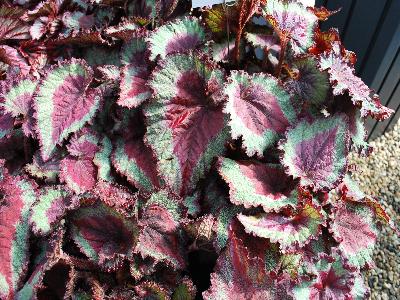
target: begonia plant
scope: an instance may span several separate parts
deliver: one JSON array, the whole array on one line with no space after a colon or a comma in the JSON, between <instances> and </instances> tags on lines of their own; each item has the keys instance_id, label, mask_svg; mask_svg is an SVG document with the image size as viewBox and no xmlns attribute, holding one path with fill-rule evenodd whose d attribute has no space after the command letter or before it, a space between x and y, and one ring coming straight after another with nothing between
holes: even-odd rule
<instances>
[{"instance_id":1,"label":"begonia plant","mask_svg":"<svg viewBox=\"0 0 400 300\"><path fill-rule=\"evenodd\" d=\"M158 299L162 300L225 299L365 299L370 294L361 274L374 266L372 253L381 225L396 229L377 198L364 194L350 176L356 169L349 164L348 154L352 151L366 157L372 150L366 140L365 119L371 117L379 121L390 118L392 110L383 106L378 97L355 73L355 54L345 49L336 30L322 31L319 24L334 14L323 7L307 7L295 0L239 0L234 3L192 9L189 0L3 0L0 9L0 299Z\"/></svg>"}]
</instances>

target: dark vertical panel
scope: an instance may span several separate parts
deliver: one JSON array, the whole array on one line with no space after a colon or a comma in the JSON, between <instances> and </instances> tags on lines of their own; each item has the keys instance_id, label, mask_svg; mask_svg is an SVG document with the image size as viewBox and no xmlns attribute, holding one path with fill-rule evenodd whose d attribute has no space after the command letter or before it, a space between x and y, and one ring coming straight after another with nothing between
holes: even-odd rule
<instances>
[{"instance_id":1,"label":"dark vertical panel","mask_svg":"<svg viewBox=\"0 0 400 300\"><path fill-rule=\"evenodd\" d=\"M371 80L371 88L378 91L386 78L385 75L390 67L395 58L396 52L400 47L400 20L398 12L400 9L400 1L395 1L394 6L398 10L391 10L383 25L385 25L381 31L381 34L376 43L375 47L366 63L367 64L362 74L362 78L369 84Z\"/></svg>"},{"instance_id":2,"label":"dark vertical panel","mask_svg":"<svg viewBox=\"0 0 400 300\"><path fill-rule=\"evenodd\" d=\"M327 0L323 1L325 0L316 0L315 2L315 6L318 7L326 5L323 3Z\"/></svg>"},{"instance_id":3,"label":"dark vertical panel","mask_svg":"<svg viewBox=\"0 0 400 300\"><path fill-rule=\"evenodd\" d=\"M330 17L327 21L323 22L321 26L322 30L326 30L332 27L338 28L340 33L341 32L342 32L347 19L348 14L350 10L351 4L354 1L348 0L329 0L326 5L329 10L336 10L342 7L341 11Z\"/></svg>"},{"instance_id":4,"label":"dark vertical panel","mask_svg":"<svg viewBox=\"0 0 400 300\"><path fill-rule=\"evenodd\" d=\"M387 0L374 32L362 61L360 61L360 67L358 72L365 82L370 85L373 79L373 75L371 71L368 72L368 65L369 66L374 66L372 69L377 69L380 61L381 61L395 31L398 19L398 16L396 12L400 11L400 1L391 0ZM372 67L369 67L370 71Z\"/></svg>"},{"instance_id":5,"label":"dark vertical panel","mask_svg":"<svg viewBox=\"0 0 400 300\"><path fill-rule=\"evenodd\" d=\"M392 61L389 66L386 67L386 74L380 75L381 77L379 88L376 89L381 98L382 103L385 105L389 104L390 97L397 84L400 79L400 69L399 71L400 63L400 46L397 51L390 51L395 53L394 57L392 57ZM366 123L366 127L369 132L369 139L372 138L373 133L377 127L379 122L376 122L373 118L369 118Z\"/></svg>"},{"instance_id":6,"label":"dark vertical panel","mask_svg":"<svg viewBox=\"0 0 400 300\"><path fill-rule=\"evenodd\" d=\"M389 100L388 107L394 109L397 113L389 119L381 122L378 122L374 130L370 135L370 139L374 139L381 135L385 132L385 130L389 128L389 124L393 127L395 123L394 122L398 120L394 118L396 117L398 118L398 109L400 105L400 81L399 79L395 88L392 92Z\"/></svg>"},{"instance_id":7,"label":"dark vertical panel","mask_svg":"<svg viewBox=\"0 0 400 300\"><path fill-rule=\"evenodd\" d=\"M375 1L377 0L358 0L355 5L348 23L348 26L344 28L343 37L344 43L347 49L354 51L357 55L358 61L357 59L356 69L357 71L368 48L369 43L373 36L375 30L378 25L378 22L382 13L387 0Z\"/></svg>"}]
</instances>

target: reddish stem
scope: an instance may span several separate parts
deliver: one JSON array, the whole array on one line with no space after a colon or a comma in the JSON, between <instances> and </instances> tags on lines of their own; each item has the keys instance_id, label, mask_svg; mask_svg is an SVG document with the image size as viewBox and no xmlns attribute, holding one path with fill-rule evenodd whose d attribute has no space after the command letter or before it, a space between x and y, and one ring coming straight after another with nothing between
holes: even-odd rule
<instances>
[{"instance_id":1,"label":"reddish stem","mask_svg":"<svg viewBox=\"0 0 400 300\"><path fill-rule=\"evenodd\" d=\"M287 45L288 44L288 40L286 37L282 37L280 43L281 48L279 56L279 62L276 68L275 72L275 76L279 78L280 76L282 67L285 54Z\"/></svg>"}]
</instances>

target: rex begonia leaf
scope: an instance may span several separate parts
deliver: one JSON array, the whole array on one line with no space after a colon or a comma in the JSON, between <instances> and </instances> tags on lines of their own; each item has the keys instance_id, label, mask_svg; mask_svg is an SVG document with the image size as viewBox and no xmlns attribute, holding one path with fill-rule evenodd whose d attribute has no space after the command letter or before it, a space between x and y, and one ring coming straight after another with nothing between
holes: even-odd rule
<instances>
[{"instance_id":1,"label":"rex begonia leaf","mask_svg":"<svg viewBox=\"0 0 400 300\"><path fill-rule=\"evenodd\" d=\"M86 15L85 13L78 11L74 11L76 12L65 12L61 18L63 24L63 28L61 32L64 35L68 35L74 32L77 32L81 30L87 30L91 29L94 25L95 20L93 15Z\"/></svg>"},{"instance_id":2,"label":"rex begonia leaf","mask_svg":"<svg viewBox=\"0 0 400 300\"><path fill-rule=\"evenodd\" d=\"M322 72L318 69L317 62L313 58L309 57L299 59L295 60L292 66L298 73L296 77L285 82L285 88L298 99L312 104L317 106L323 104L326 100L328 93L329 87L329 83L327 74Z\"/></svg>"},{"instance_id":3,"label":"rex begonia leaf","mask_svg":"<svg viewBox=\"0 0 400 300\"><path fill-rule=\"evenodd\" d=\"M168 185L177 193L184 194L191 191L195 186L198 180L202 178L209 169L212 161L217 156L223 154L225 141L230 137L222 109L221 98L221 88L224 77L224 73L211 62L193 53L171 55L154 71L150 85L154 91L156 99L144 108L147 124L146 141L153 149L158 160L158 169Z\"/></svg>"},{"instance_id":4,"label":"rex begonia leaf","mask_svg":"<svg viewBox=\"0 0 400 300\"><path fill-rule=\"evenodd\" d=\"M147 83L150 74L149 61L148 63L149 54L147 49L147 45L144 39L146 35L145 33L139 33L124 44L121 53L121 61L124 66L121 69L120 94L118 104L125 107L132 108L137 107L152 96L151 90L148 86Z\"/></svg>"},{"instance_id":5,"label":"rex begonia leaf","mask_svg":"<svg viewBox=\"0 0 400 300\"><path fill-rule=\"evenodd\" d=\"M375 223L373 210L368 206L363 203L348 203L335 208L332 216L331 227L330 229L333 234L333 236L339 243L338 247L348 260L348 264L357 268L370 267L374 265L372 257L374 247L377 239L378 229Z\"/></svg>"},{"instance_id":6,"label":"rex begonia leaf","mask_svg":"<svg viewBox=\"0 0 400 300\"><path fill-rule=\"evenodd\" d=\"M67 147L68 151L71 155L76 157L93 158L100 147L98 147L99 138L98 134L90 128L85 128L80 131L74 134L71 139Z\"/></svg>"},{"instance_id":7,"label":"rex begonia leaf","mask_svg":"<svg viewBox=\"0 0 400 300\"><path fill-rule=\"evenodd\" d=\"M130 213L135 211L136 206L137 198L125 187L112 183L105 181L98 181L94 190L93 189L93 194L97 197L108 206L113 208L123 215L130 216Z\"/></svg>"},{"instance_id":8,"label":"rex begonia leaf","mask_svg":"<svg viewBox=\"0 0 400 300\"><path fill-rule=\"evenodd\" d=\"M34 120L33 119L33 95L37 85L37 81L32 78L18 76L14 78L10 78L6 81L0 85L0 106L2 106L6 112L10 113L14 117L16 118L21 116L23 118L22 125L23 130L25 135L29 136L33 135Z\"/></svg>"},{"instance_id":9,"label":"rex begonia leaf","mask_svg":"<svg viewBox=\"0 0 400 300\"><path fill-rule=\"evenodd\" d=\"M10 113L6 113L0 106L0 139L10 135L13 129L14 123L14 119Z\"/></svg>"},{"instance_id":10,"label":"rex begonia leaf","mask_svg":"<svg viewBox=\"0 0 400 300\"><path fill-rule=\"evenodd\" d=\"M327 51L320 55L319 60L319 66L322 71L328 70L330 82L333 86L333 91L334 95L340 95L348 91L353 103L356 105L360 106L361 117L371 116L379 120L383 120L389 118L394 111L382 105L378 96L374 94L372 90L358 77L355 74L355 70L351 63L342 54L341 48L338 42L335 42L331 50Z\"/></svg>"},{"instance_id":11,"label":"rex begonia leaf","mask_svg":"<svg viewBox=\"0 0 400 300\"><path fill-rule=\"evenodd\" d=\"M33 271L22 287L15 296L15 300L37 299L37 293L41 286L42 288L42 282L44 277L46 273L59 259L58 255L60 251L61 245L63 240L64 230L59 229L51 234L48 239L40 240L38 243L37 250L34 254L32 267Z\"/></svg>"},{"instance_id":12,"label":"rex begonia leaf","mask_svg":"<svg viewBox=\"0 0 400 300\"><path fill-rule=\"evenodd\" d=\"M125 41L131 39L132 35L139 29L139 27L134 21L130 20L124 20L119 23L119 24L115 26L111 26L105 29L105 34L111 37L121 39Z\"/></svg>"},{"instance_id":13,"label":"rex begonia leaf","mask_svg":"<svg viewBox=\"0 0 400 300\"><path fill-rule=\"evenodd\" d=\"M69 189L70 189L76 193L79 194L89 191L95 186L97 178L97 171L95 166L92 160L87 158L77 158L70 156L68 156L60 161L60 181L66 183Z\"/></svg>"},{"instance_id":14,"label":"rex begonia leaf","mask_svg":"<svg viewBox=\"0 0 400 300\"><path fill-rule=\"evenodd\" d=\"M154 30L147 40L150 48L150 59L154 60L159 56L163 59L169 54L178 52L182 52L196 49L200 45L205 41L205 30L198 19L193 17L189 17L176 21L170 22Z\"/></svg>"},{"instance_id":15,"label":"rex begonia leaf","mask_svg":"<svg viewBox=\"0 0 400 300\"><path fill-rule=\"evenodd\" d=\"M285 174L284 170L280 165L268 164L258 162L246 161L235 161L228 158L220 158L218 165L218 169L220 174L229 185L230 201L237 205L243 205L247 208L251 207L262 206L265 212L275 211L288 206L295 207L297 204L297 195L296 182Z\"/></svg>"},{"instance_id":16,"label":"rex begonia leaf","mask_svg":"<svg viewBox=\"0 0 400 300\"><path fill-rule=\"evenodd\" d=\"M226 40L221 41L223 42L217 43L213 43L210 50L212 53L213 60L217 62L227 62L231 59L233 59L233 53L235 46L235 41L236 40L232 39L230 41ZM243 54L243 51L241 51L241 54ZM243 43L240 44L243 45Z\"/></svg>"},{"instance_id":17,"label":"rex begonia leaf","mask_svg":"<svg viewBox=\"0 0 400 300\"><path fill-rule=\"evenodd\" d=\"M113 175L111 173L111 154L113 149L111 141L107 136L104 136L100 142L99 150L96 153L93 159L93 163L97 166L97 175L98 179L110 182L114 181Z\"/></svg>"},{"instance_id":18,"label":"rex begonia leaf","mask_svg":"<svg viewBox=\"0 0 400 300\"><path fill-rule=\"evenodd\" d=\"M129 182L139 189L148 191L152 191L160 186L160 180L157 173L157 168L156 161L153 157L153 154L149 146L145 145L142 138L133 138L126 140L123 138L119 138L116 142L115 149L112 155L112 163L118 172L126 176Z\"/></svg>"},{"instance_id":19,"label":"rex begonia leaf","mask_svg":"<svg viewBox=\"0 0 400 300\"><path fill-rule=\"evenodd\" d=\"M274 243L278 242L282 250L290 250L296 247L302 247L308 243L313 239L316 239L321 232L322 228L322 225L325 225L325 219L319 208L316 207L310 203L306 203L299 211L291 216L287 216L277 213L263 213L253 216L247 216L242 214L238 215L239 221L244 225L246 232L251 233L257 236L270 239Z\"/></svg>"},{"instance_id":20,"label":"rex begonia leaf","mask_svg":"<svg viewBox=\"0 0 400 300\"><path fill-rule=\"evenodd\" d=\"M120 90L121 90L120 95L118 102L119 105L130 108L135 108L151 97L151 90L147 84L149 78L150 72L148 66L138 66L131 64L126 66L122 67L121 71Z\"/></svg>"},{"instance_id":21,"label":"rex begonia leaf","mask_svg":"<svg viewBox=\"0 0 400 300\"><path fill-rule=\"evenodd\" d=\"M356 150L360 155L367 156L373 151L372 147L367 142L368 133L365 127L365 118L361 118L360 113L354 106L353 108L347 111L346 112L349 122L349 130L352 142L352 149Z\"/></svg>"},{"instance_id":22,"label":"rex begonia leaf","mask_svg":"<svg viewBox=\"0 0 400 300\"><path fill-rule=\"evenodd\" d=\"M243 144L248 155L251 156L256 154L262 156L264 150L268 147L272 146L285 131L287 127L296 120L296 114L291 103L291 99L289 95L274 77L261 73L250 75L244 72L232 71L229 81L225 86L224 92L228 99L224 111L230 115L229 124L233 138L243 137Z\"/></svg>"},{"instance_id":23,"label":"rex begonia leaf","mask_svg":"<svg viewBox=\"0 0 400 300\"><path fill-rule=\"evenodd\" d=\"M340 196L344 199L348 198L353 200L356 201L362 201L366 198L366 194L362 191L358 184L353 180L349 174L346 174L343 179L342 183L338 186L338 188L340 192Z\"/></svg>"},{"instance_id":24,"label":"rex begonia leaf","mask_svg":"<svg viewBox=\"0 0 400 300\"><path fill-rule=\"evenodd\" d=\"M39 150L34 155L31 163L25 165L24 169L29 175L41 180L43 180L48 183L53 183L57 180L60 170L60 158L57 154L52 157L47 161L43 161Z\"/></svg>"},{"instance_id":25,"label":"rex begonia leaf","mask_svg":"<svg viewBox=\"0 0 400 300\"><path fill-rule=\"evenodd\" d=\"M308 11L303 5L302 3L293 1L272 0L268 0L265 5L261 7L262 13L277 32L281 39L290 39L290 44L295 54L305 53L309 47L313 46L313 41L314 31L318 23L318 18L313 13Z\"/></svg>"},{"instance_id":26,"label":"rex begonia leaf","mask_svg":"<svg viewBox=\"0 0 400 300\"><path fill-rule=\"evenodd\" d=\"M316 299L344 300L351 299L351 288L354 284L354 275L346 267L346 263L335 248L331 257L325 254L321 255L320 259L314 265L316 276L313 280L305 280L301 282L293 288L293 295L295 299L307 299L311 300Z\"/></svg>"},{"instance_id":27,"label":"rex begonia leaf","mask_svg":"<svg viewBox=\"0 0 400 300\"><path fill-rule=\"evenodd\" d=\"M138 223L140 230L138 241L135 250L136 253L140 253L144 258L149 256L159 261L163 261L178 269L184 268L186 264L180 247L179 224L181 217L181 209L176 199L164 191L160 191L153 194L143 207L143 211Z\"/></svg>"},{"instance_id":28,"label":"rex begonia leaf","mask_svg":"<svg viewBox=\"0 0 400 300\"><path fill-rule=\"evenodd\" d=\"M254 254L244 243L240 237L231 229L229 242L223 253L219 257L214 271L211 275L211 287L202 294L205 300L245 299L291 299L287 292L278 282L274 280L266 273L265 266L265 262L264 258Z\"/></svg>"},{"instance_id":29,"label":"rex begonia leaf","mask_svg":"<svg viewBox=\"0 0 400 300\"><path fill-rule=\"evenodd\" d=\"M29 25L23 21L21 17L25 11L18 7L12 7L4 5L0 7L0 41L11 40L21 40L30 38L29 31Z\"/></svg>"},{"instance_id":30,"label":"rex begonia leaf","mask_svg":"<svg viewBox=\"0 0 400 300\"><path fill-rule=\"evenodd\" d=\"M354 280L354 284L351 290L351 294L352 300L360 300L369 299L370 294L370 290L369 288L364 281L364 279L361 274L356 274Z\"/></svg>"},{"instance_id":31,"label":"rex begonia leaf","mask_svg":"<svg viewBox=\"0 0 400 300\"><path fill-rule=\"evenodd\" d=\"M13 299L17 290L18 290L27 270L29 259L28 253L29 245L29 222L30 208L36 199L36 186L33 182L17 177L13 177L4 173L3 178L0 182L0 193L3 197L0 209L0 299Z\"/></svg>"},{"instance_id":32,"label":"rex begonia leaf","mask_svg":"<svg viewBox=\"0 0 400 300\"><path fill-rule=\"evenodd\" d=\"M19 74L26 75L28 74L31 68L24 58L15 48L5 45L0 45L0 62L2 62L8 65L13 68L17 69Z\"/></svg>"},{"instance_id":33,"label":"rex begonia leaf","mask_svg":"<svg viewBox=\"0 0 400 300\"><path fill-rule=\"evenodd\" d=\"M162 285L152 281L143 281L134 287L136 294L142 299L166 300L170 299L170 292L164 287Z\"/></svg>"},{"instance_id":34,"label":"rex begonia leaf","mask_svg":"<svg viewBox=\"0 0 400 300\"><path fill-rule=\"evenodd\" d=\"M40 194L38 196L38 201L32 206L30 220L34 233L40 235L45 235L49 233L54 227L59 220L64 216L65 212L73 206L73 199L71 195L68 191L64 190L62 186L50 186L42 189Z\"/></svg>"},{"instance_id":35,"label":"rex begonia leaf","mask_svg":"<svg viewBox=\"0 0 400 300\"><path fill-rule=\"evenodd\" d=\"M49 158L57 145L67 138L69 134L77 131L93 118L99 106L101 97L98 90L89 88L88 87L92 80L93 76L91 70L84 61L72 59L54 66L48 70L45 76L40 83L34 97L35 115L37 122L37 132L41 146L41 153L44 160Z\"/></svg>"},{"instance_id":36,"label":"rex begonia leaf","mask_svg":"<svg viewBox=\"0 0 400 300\"><path fill-rule=\"evenodd\" d=\"M300 179L301 186L311 186L316 190L329 190L336 187L345 174L347 166L347 156L349 148L349 137L348 128L345 116L341 115L337 115L328 118L316 119L310 122L304 119L293 128L287 131L286 136L286 140L280 144L280 149L284 151L282 158L282 162L285 167L288 174Z\"/></svg>"},{"instance_id":37,"label":"rex begonia leaf","mask_svg":"<svg viewBox=\"0 0 400 300\"><path fill-rule=\"evenodd\" d=\"M137 31L130 39L123 44L120 55L121 59L121 63L124 65L129 65L140 66L145 67L149 56L149 53L145 39L147 36L147 31Z\"/></svg>"},{"instance_id":38,"label":"rex begonia leaf","mask_svg":"<svg viewBox=\"0 0 400 300\"><path fill-rule=\"evenodd\" d=\"M260 47L264 49L269 49L273 46L279 43L277 37L271 34L257 33L252 33L248 32L244 34L245 39L255 47Z\"/></svg>"},{"instance_id":39,"label":"rex begonia leaf","mask_svg":"<svg viewBox=\"0 0 400 300\"><path fill-rule=\"evenodd\" d=\"M124 258L131 259L133 255L133 251L136 243L138 231L137 225L131 220L126 218L115 210L99 202L94 205L87 207L81 208L72 214L71 219L71 232L72 238L79 248L88 258L107 270L118 266Z\"/></svg>"}]
</instances>

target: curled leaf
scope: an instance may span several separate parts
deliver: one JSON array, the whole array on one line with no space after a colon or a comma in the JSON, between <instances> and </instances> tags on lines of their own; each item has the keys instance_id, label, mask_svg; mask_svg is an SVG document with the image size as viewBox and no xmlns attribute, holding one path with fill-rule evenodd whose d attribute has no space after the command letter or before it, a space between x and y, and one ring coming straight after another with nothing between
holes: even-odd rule
<instances>
[{"instance_id":1,"label":"curled leaf","mask_svg":"<svg viewBox=\"0 0 400 300\"><path fill-rule=\"evenodd\" d=\"M251 207L262 206L265 212L275 211L288 206L295 207L297 203L297 198L296 183L286 175L283 168L278 165L247 161L236 161L226 158L219 159L219 172L229 186L230 201L237 205L244 205L246 208Z\"/></svg>"},{"instance_id":2,"label":"curled leaf","mask_svg":"<svg viewBox=\"0 0 400 300\"><path fill-rule=\"evenodd\" d=\"M319 59L319 66L322 71L328 70L330 82L333 86L333 91L334 95L340 95L347 91L351 97L353 103L360 107L361 116L365 117L370 115L378 120L383 120L389 118L394 111L382 105L378 96L374 94L372 90L358 77L355 74L354 68L346 57L342 55L342 50L340 44L336 42L331 50L322 54Z\"/></svg>"},{"instance_id":3,"label":"curled leaf","mask_svg":"<svg viewBox=\"0 0 400 300\"><path fill-rule=\"evenodd\" d=\"M243 144L248 155L251 156L256 154L262 156L264 150L273 145L284 132L288 126L296 120L296 115L292 105L289 94L283 89L275 78L261 73L251 76L244 72L233 71L225 87L224 92L228 99L224 111L230 115L229 127L230 126L233 138L243 137Z\"/></svg>"},{"instance_id":4,"label":"curled leaf","mask_svg":"<svg viewBox=\"0 0 400 300\"><path fill-rule=\"evenodd\" d=\"M348 259L350 265L358 268L369 267L373 267L373 262L372 255L375 243L377 238L378 230L375 223L373 210L369 207L361 203L347 203L346 205L342 205L335 209L332 217L331 230L335 239L340 243L338 247L342 252L344 256Z\"/></svg>"},{"instance_id":5,"label":"curled leaf","mask_svg":"<svg viewBox=\"0 0 400 300\"><path fill-rule=\"evenodd\" d=\"M110 207L99 202L93 206L81 208L72 214L71 219L71 232L72 238L86 256L91 260L97 263L106 270L113 269L122 263L123 260L132 258L133 253L133 249L136 243L138 228L132 220L125 218Z\"/></svg>"},{"instance_id":6,"label":"curled leaf","mask_svg":"<svg viewBox=\"0 0 400 300\"><path fill-rule=\"evenodd\" d=\"M346 119L342 114L328 118L322 119L317 119L310 122L304 120L300 122L286 133L286 140L280 144L280 149L284 151L282 158L282 163L287 169L287 173L296 178L300 178L300 184L304 186L311 186L316 190L328 190L337 186L345 174L347 165L347 156L349 149L349 137Z\"/></svg>"},{"instance_id":7,"label":"curled leaf","mask_svg":"<svg viewBox=\"0 0 400 300\"><path fill-rule=\"evenodd\" d=\"M26 273L29 259L28 251L29 247L29 222L30 208L36 199L36 186L33 182L17 177L12 177L8 174L4 174L3 179L0 183L0 193L4 195L3 202L0 207L0 298L7 299L13 299Z\"/></svg>"},{"instance_id":8,"label":"curled leaf","mask_svg":"<svg viewBox=\"0 0 400 300\"><path fill-rule=\"evenodd\" d=\"M99 106L100 98L99 91L88 87L91 82L93 77L91 71L84 61L74 59L55 66L48 70L46 75L39 85L34 97L35 115L37 122L36 130L41 144L41 153L44 160L48 159L54 151L56 145L61 143L69 134L77 131L83 127L85 123L91 120Z\"/></svg>"},{"instance_id":9,"label":"curled leaf","mask_svg":"<svg viewBox=\"0 0 400 300\"><path fill-rule=\"evenodd\" d=\"M181 210L176 199L172 198L164 191L152 194L151 198L147 201L138 224L140 228L139 238L134 252L140 253L144 257L150 256L158 261L163 261L178 269L184 268L185 262L179 240L179 224L181 216Z\"/></svg>"},{"instance_id":10,"label":"curled leaf","mask_svg":"<svg viewBox=\"0 0 400 300\"><path fill-rule=\"evenodd\" d=\"M54 186L42 189L37 202L32 206L31 211L30 221L33 226L33 230L36 234L41 235L45 235L49 233L54 227L59 220L64 216L65 212L73 206L73 200L70 194L60 186Z\"/></svg>"},{"instance_id":11,"label":"curled leaf","mask_svg":"<svg viewBox=\"0 0 400 300\"><path fill-rule=\"evenodd\" d=\"M154 60L159 56L163 59L169 54L179 52L183 52L195 49L205 41L205 31L197 18L185 18L178 21L168 23L158 28L153 32L147 40L150 46L150 59Z\"/></svg>"},{"instance_id":12,"label":"curled leaf","mask_svg":"<svg viewBox=\"0 0 400 300\"><path fill-rule=\"evenodd\" d=\"M162 63L162 67L155 69L150 84L155 93L156 101L151 102L145 109L145 115L147 119L147 131L145 137L146 141L154 151L158 159L158 166L160 174L164 177L166 184L178 193L184 194L193 189L199 179L203 177L210 168L210 164L214 157L224 152L224 144L228 137L225 119L219 99L224 73L208 61L191 54L171 55Z\"/></svg>"},{"instance_id":13,"label":"curled leaf","mask_svg":"<svg viewBox=\"0 0 400 300\"><path fill-rule=\"evenodd\" d=\"M278 34L281 39L290 39L290 44L295 54L305 53L308 48L312 46L313 42L314 31L317 25L318 18L313 13L308 11L300 2L273 0L268 0L265 5L261 7L262 13L270 23Z\"/></svg>"},{"instance_id":14,"label":"curled leaf","mask_svg":"<svg viewBox=\"0 0 400 300\"><path fill-rule=\"evenodd\" d=\"M269 238L273 243L278 242L282 250L286 251L298 247L302 247L311 241L311 239L316 239L320 233L322 228L321 225L325 225L325 218L319 209L308 202L298 212L291 216L286 216L282 214L274 213L264 213L254 216L238 215L239 221L244 225L246 232L252 233L257 236L265 238Z\"/></svg>"}]
</instances>

